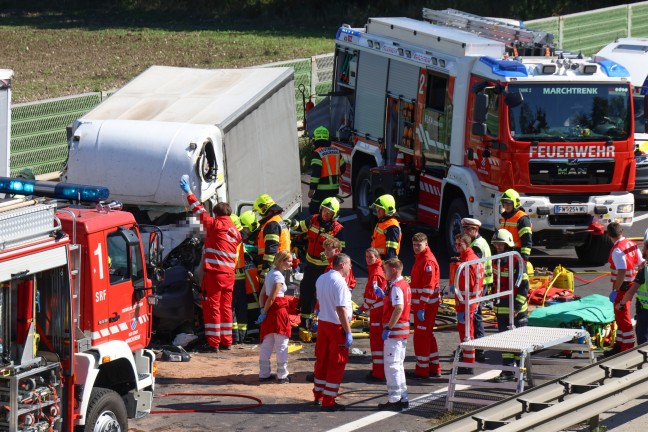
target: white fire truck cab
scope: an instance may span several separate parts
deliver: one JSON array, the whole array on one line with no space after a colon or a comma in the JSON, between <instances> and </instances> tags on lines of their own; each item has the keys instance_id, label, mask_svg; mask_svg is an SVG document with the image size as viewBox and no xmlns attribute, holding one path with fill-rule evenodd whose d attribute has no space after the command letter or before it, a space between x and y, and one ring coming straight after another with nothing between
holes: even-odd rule
<instances>
[{"instance_id":1,"label":"white fire truck cab","mask_svg":"<svg viewBox=\"0 0 648 432\"><path fill-rule=\"evenodd\" d=\"M114 204L85 207L70 205L70 201L95 203L106 200L109 192L106 188L65 183L48 182L0 177L0 193L9 194L0 203L0 430L17 431L126 431L128 418L140 417L150 412L154 385L154 353L146 348L151 334L151 311L147 298L153 285L148 276L147 263L156 263L160 237L151 234L148 249L151 255L146 259L137 224L131 214L116 210Z\"/></svg>"},{"instance_id":2,"label":"white fire truck cab","mask_svg":"<svg viewBox=\"0 0 648 432\"><path fill-rule=\"evenodd\" d=\"M354 205L363 218L369 215L369 206L378 195L391 192L396 198L401 221L424 224L443 233L450 251L453 247L453 234L459 231L461 217L472 216L481 220L483 228L491 231L499 227L500 195L510 187L520 192L522 206L532 219L534 245L576 245L579 258L590 263L605 263L610 245L607 237L590 235L601 224L616 220L625 226L631 225L634 212L633 188L635 176L632 138L633 124L631 91L627 70L610 60L596 61L553 48L553 35L449 9L442 11L423 9L424 21L406 18L371 18L362 30L343 25L337 33L332 93L309 113L307 125L313 128L323 124L333 130L334 144L341 149L350 167L342 178L341 189L354 195Z\"/></svg>"}]
</instances>

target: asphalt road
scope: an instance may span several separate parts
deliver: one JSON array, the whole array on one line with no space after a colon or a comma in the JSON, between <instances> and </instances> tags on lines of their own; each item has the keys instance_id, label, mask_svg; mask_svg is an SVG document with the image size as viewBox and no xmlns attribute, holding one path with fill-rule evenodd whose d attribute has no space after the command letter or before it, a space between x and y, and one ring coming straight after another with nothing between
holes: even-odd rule
<instances>
[{"instance_id":1,"label":"asphalt road","mask_svg":"<svg viewBox=\"0 0 648 432\"><path fill-rule=\"evenodd\" d=\"M436 332L443 369L443 377L424 382L408 380L410 400L415 401L410 410L399 414L378 412L375 405L386 400L386 388L384 384L365 383L364 377L370 366L369 345L367 338L356 338L353 346L365 354L351 356L340 392L339 402L348 406L346 412L322 413L308 402L310 389L300 401L283 395L278 384L277 392L263 398L263 406L249 411L234 411L216 414L191 413L160 416L150 415L142 419L130 422L130 431L212 430L251 431L279 429L285 432L295 431L299 432L333 430L338 432L355 430L366 431L424 431L448 416L444 412L445 393L452 359L451 355L459 340L455 328L444 328ZM608 270L607 266L586 268L578 262L573 248L547 250L534 248L531 259L534 266L552 269L559 263L573 271L578 279L575 284L575 291L580 297L595 293L607 295L610 288L609 277L587 283ZM358 281L353 297L356 302L360 301L366 281L364 268L364 251L369 245L370 232L359 225L350 208L350 200L346 200L340 215L345 226L347 251L358 265L354 265L354 272ZM288 357L293 383L305 383L306 374L311 372L314 360L312 344L306 344L302 350ZM626 430L627 422L637 417L647 402L641 399L635 409L610 413L610 426ZM440 238L431 237L430 245L442 269L442 287L447 285L448 258ZM645 208L636 213L637 221L625 234L629 237L642 237L648 223L648 212ZM411 240L412 230L405 229L400 256L408 271L412 262ZM188 388L158 376L157 394ZM413 369L414 362L413 343L410 338L406 361L406 369ZM156 399L153 406L176 406L185 402L166 397L163 402ZM221 384L201 385L200 391L218 392ZM558 369L552 367L553 372L566 375L574 366L564 366ZM490 363L499 364L498 354L487 354ZM496 331L490 324L486 332ZM494 376L500 371L488 371ZM201 361L199 357L191 362Z\"/></svg>"}]
</instances>

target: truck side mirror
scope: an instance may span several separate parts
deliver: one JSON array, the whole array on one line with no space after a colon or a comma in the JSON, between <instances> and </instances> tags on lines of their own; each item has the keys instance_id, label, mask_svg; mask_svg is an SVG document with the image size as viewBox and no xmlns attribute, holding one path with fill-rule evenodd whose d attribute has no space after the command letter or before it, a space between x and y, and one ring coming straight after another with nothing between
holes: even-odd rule
<instances>
[{"instance_id":1,"label":"truck side mirror","mask_svg":"<svg viewBox=\"0 0 648 432\"><path fill-rule=\"evenodd\" d=\"M521 92L513 92L511 93L507 93L504 99L506 105L510 107L510 108L514 108L522 104L524 100L523 96Z\"/></svg>"},{"instance_id":2,"label":"truck side mirror","mask_svg":"<svg viewBox=\"0 0 648 432\"><path fill-rule=\"evenodd\" d=\"M162 245L162 233L157 231L152 231L149 236L148 255L148 261L149 265L153 267L157 267L161 263L163 246Z\"/></svg>"}]
</instances>

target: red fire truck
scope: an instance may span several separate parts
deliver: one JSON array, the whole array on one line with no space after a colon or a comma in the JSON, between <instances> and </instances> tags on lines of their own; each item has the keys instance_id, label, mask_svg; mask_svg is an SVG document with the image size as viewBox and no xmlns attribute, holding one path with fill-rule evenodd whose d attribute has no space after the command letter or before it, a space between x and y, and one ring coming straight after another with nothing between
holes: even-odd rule
<instances>
[{"instance_id":1,"label":"red fire truck","mask_svg":"<svg viewBox=\"0 0 648 432\"><path fill-rule=\"evenodd\" d=\"M633 222L635 165L633 150L633 107L627 70L610 60L596 61L552 47L553 35L450 9L442 11L423 9L424 21L406 18L370 18L363 30L343 26L337 31L333 91L309 113L308 126L328 125L350 167L342 178L341 190L354 195L354 205L362 219L369 216L369 206L378 195L391 192L397 199L401 220L428 225L444 234L449 250L462 217L470 216L481 219L484 229L493 231L498 225L501 193L512 187L520 193L522 205L533 221L534 245L560 246L574 244L582 262L605 263L610 245L607 237L590 235L596 225L616 221L627 227Z\"/></svg>"},{"instance_id":2,"label":"red fire truck","mask_svg":"<svg viewBox=\"0 0 648 432\"><path fill-rule=\"evenodd\" d=\"M116 204L101 205L109 196L106 188L64 183L25 180L0 177L0 193L10 194L0 203L0 430L17 431L126 431L128 418L138 418L150 412L155 380L155 354L146 348L151 336L151 311L148 300L152 284L146 266L158 262L159 234L151 234L146 258L138 226L130 213L119 211ZM72 202L91 202L100 203L91 208L68 204Z\"/></svg>"}]
</instances>

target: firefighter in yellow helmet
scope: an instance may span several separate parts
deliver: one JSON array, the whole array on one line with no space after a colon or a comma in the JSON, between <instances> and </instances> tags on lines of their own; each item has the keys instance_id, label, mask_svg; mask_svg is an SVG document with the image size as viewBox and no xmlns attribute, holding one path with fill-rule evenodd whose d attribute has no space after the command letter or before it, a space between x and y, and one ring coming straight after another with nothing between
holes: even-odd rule
<instances>
[{"instance_id":1,"label":"firefighter in yellow helmet","mask_svg":"<svg viewBox=\"0 0 648 432\"><path fill-rule=\"evenodd\" d=\"M311 161L311 172L310 185L308 196L311 200L309 205L309 209L311 216L317 214L324 199L331 197L335 197L339 191L339 179L345 170L345 162L339 150L331 145L329 130L323 126L319 126L313 132L313 136L314 148Z\"/></svg>"},{"instance_id":2,"label":"firefighter in yellow helmet","mask_svg":"<svg viewBox=\"0 0 648 432\"><path fill-rule=\"evenodd\" d=\"M500 200L503 210L501 214L499 228L507 230L512 234L515 250L521 254L525 261L528 261L531 253L532 245L532 225L529 217L521 206L520 196L518 192L513 189L507 189L501 196Z\"/></svg>"},{"instance_id":3,"label":"firefighter in yellow helmet","mask_svg":"<svg viewBox=\"0 0 648 432\"><path fill-rule=\"evenodd\" d=\"M300 304L301 322L300 329L311 330L311 325L314 318L315 296L315 282L325 271L329 264L323 244L326 239L335 238L339 240L343 249L345 245L343 231L343 226L337 219L340 207L338 199L334 197L328 197L323 200L320 206L320 212L305 220L292 222L291 230L307 233L308 244L306 254L306 265L303 278L300 285Z\"/></svg>"},{"instance_id":4,"label":"firefighter in yellow helmet","mask_svg":"<svg viewBox=\"0 0 648 432\"><path fill-rule=\"evenodd\" d=\"M400 250L400 245L402 234L399 222L396 218L396 203L394 197L389 194L385 194L376 199L372 206L376 208L378 222L375 227L372 237L371 247L375 248L379 253L383 261L393 258L397 258Z\"/></svg>"},{"instance_id":5,"label":"firefighter in yellow helmet","mask_svg":"<svg viewBox=\"0 0 648 432\"><path fill-rule=\"evenodd\" d=\"M270 195L266 194L262 194L254 201L254 210L260 215L259 226L259 233L257 239L258 257L261 262L261 268L260 279L263 279L268 270L272 267L276 253L281 250L290 251L290 234L289 229L286 225L281 216L283 209L277 205Z\"/></svg>"}]
</instances>

